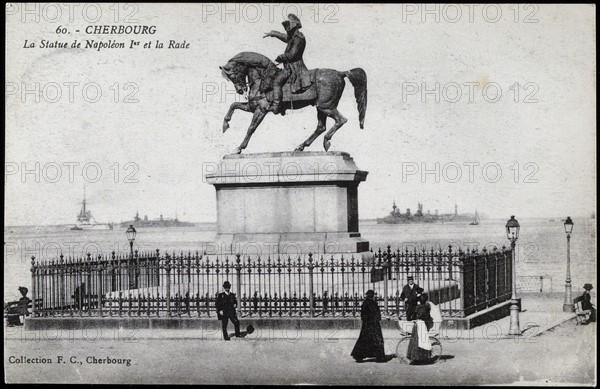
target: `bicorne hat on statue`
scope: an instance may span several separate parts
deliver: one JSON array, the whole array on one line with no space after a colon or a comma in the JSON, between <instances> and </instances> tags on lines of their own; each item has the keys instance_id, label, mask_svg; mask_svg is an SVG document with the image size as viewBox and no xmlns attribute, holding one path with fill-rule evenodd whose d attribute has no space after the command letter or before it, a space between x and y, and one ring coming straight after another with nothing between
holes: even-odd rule
<instances>
[{"instance_id":1,"label":"bicorne hat on statue","mask_svg":"<svg viewBox=\"0 0 600 389\"><path fill-rule=\"evenodd\" d=\"M299 18L295 15L293 14L289 14L288 16L288 20L287 20L281 23L285 28L288 24L291 28L297 27L298 28L302 28L301 22Z\"/></svg>"}]
</instances>

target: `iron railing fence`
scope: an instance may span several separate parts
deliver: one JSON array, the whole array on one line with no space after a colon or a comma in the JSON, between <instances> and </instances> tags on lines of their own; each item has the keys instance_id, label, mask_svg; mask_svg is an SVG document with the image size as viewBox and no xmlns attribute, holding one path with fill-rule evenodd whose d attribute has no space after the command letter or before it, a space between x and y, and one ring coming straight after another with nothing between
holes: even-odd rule
<instances>
[{"instance_id":1,"label":"iron railing fence","mask_svg":"<svg viewBox=\"0 0 600 389\"><path fill-rule=\"evenodd\" d=\"M315 255L257 258L200 254L196 252L163 254L159 251L93 257L71 258L36 262L32 256L32 316L74 317L78 316L215 317L214 303L224 281L229 281L238 298L238 314L242 316L267 317L360 317L360 309L366 290L374 290L384 315L404 317L405 304L400 294L409 275L427 292L432 302L439 305L444 317L464 317L509 299L511 294L511 249L455 250L450 245L446 251L424 250L393 250L388 246L387 250L379 250L369 255Z\"/></svg>"}]
</instances>

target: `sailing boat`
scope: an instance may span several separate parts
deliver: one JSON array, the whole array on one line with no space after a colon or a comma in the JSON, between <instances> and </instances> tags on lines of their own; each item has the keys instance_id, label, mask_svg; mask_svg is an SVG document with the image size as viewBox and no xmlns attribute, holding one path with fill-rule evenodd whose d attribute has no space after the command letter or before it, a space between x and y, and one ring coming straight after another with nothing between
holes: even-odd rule
<instances>
[{"instance_id":1,"label":"sailing boat","mask_svg":"<svg viewBox=\"0 0 600 389\"><path fill-rule=\"evenodd\" d=\"M70 229L72 230L100 230L113 229L112 224L97 223L91 213L86 207L85 185L84 188L84 195L82 203L82 207L77 217L77 224Z\"/></svg>"},{"instance_id":2,"label":"sailing boat","mask_svg":"<svg viewBox=\"0 0 600 389\"><path fill-rule=\"evenodd\" d=\"M479 225L479 219L480 221L479 216L477 210L476 211L474 217L473 223L472 221L470 224L471 225Z\"/></svg>"}]
</instances>

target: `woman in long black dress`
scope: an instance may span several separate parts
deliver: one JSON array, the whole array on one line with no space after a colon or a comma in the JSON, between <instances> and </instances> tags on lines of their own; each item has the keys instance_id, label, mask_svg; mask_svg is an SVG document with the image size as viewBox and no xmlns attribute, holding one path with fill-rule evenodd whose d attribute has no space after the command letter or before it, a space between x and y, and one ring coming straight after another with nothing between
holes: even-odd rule
<instances>
[{"instance_id":1,"label":"woman in long black dress","mask_svg":"<svg viewBox=\"0 0 600 389\"><path fill-rule=\"evenodd\" d=\"M360 361L365 358L375 357L379 363L386 361L382 331L380 323L381 319L380 309L375 299L375 294L373 290L366 291L366 298L361 307L361 313L362 325L360 335L355 345L351 355L356 361Z\"/></svg>"}]
</instances>

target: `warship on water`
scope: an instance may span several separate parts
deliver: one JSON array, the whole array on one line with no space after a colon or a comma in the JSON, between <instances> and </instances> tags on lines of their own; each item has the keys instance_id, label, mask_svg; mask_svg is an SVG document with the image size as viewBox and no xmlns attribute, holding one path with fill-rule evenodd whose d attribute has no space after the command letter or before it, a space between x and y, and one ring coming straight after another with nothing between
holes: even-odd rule
<instances>
[{"instance_id":1,"label":"warship on water","mask_svg":"<svg viewBox=\"0 0 600 389\"><path fill-rule=\"evenodd\" d=\"M129 221L121 222L120 226L126 228L130 225L132 225L137 228L140 227L192 227L196 224L187 222L180 221L176 215L174 219L168 218L163 218L162 213L159 218L150 220L146 214L142 219L139 215L139 212L136 212L134 219Z\"/></svg>"},{"instance_id":2,"label":"warship on water","mask_svg":"<svg viewBox=\"0 0 600 389\"><path fill-rule=\"evenodd\" d=\"M77 224L70 229L73 230L106 230L113 229L112 223L100 223L96 222L90 211L86 207L87 201L86 203L85 186L84 188L84 195L82 203L82 207L77 217Z\"/></svg>"},{"instance_id":3,"label":"warship on water","mask_svg":"<svg viewBox=\"0 0 600 389\"><path fill-rule=\"evenodd\" d=\"M469 225L478 225L480 220L479 215L476 210L475 214L459 214L458 211L456 204L454 214L439 214L437 209L433 215L429 210L425 214L423 211L423 204L418 202L418 210L412 215L410 208L407 208L406 213L401 213L394 200L392 210L387 216L377 219L377 224L398 224L421 223L460 222L470 222Z\"/></svg>"}]
</instances>

